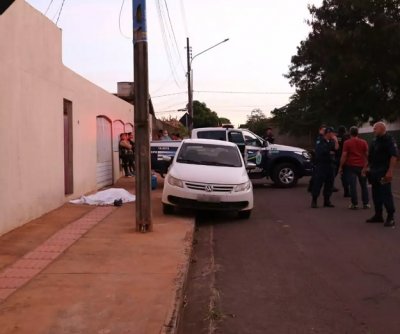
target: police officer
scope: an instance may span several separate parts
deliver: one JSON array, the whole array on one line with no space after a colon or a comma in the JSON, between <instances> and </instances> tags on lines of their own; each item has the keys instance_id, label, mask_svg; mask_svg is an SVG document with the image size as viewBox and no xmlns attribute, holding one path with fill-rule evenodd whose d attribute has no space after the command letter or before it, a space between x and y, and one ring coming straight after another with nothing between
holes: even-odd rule
<instances>
[{"instance_id":1,"label":"police officer","mask_svg":"<svg viewBox=\"0 0 400 334\"><path fill-rule=\"evenodd\" d=\"M327 127L324 132L324 137L320 140L317 141L315 151L315 169L313 178L312 193L312 199L311 208L318 208L317 201L323 185L324 187L323 195L324 197L324 207L328 207L330 208L334 207L330 200L332 193L333 186L335 175L335 156L339 146L338 141L333 128Z\"/></svg>"},{"instance_id":2,"label":"police officer","mask_svg":"<svg viewBox=\"0 0 400 334\"><path fill-rule=\"evenodd\" d=\"M374 204L375 212L374 216L367 220L367 223L380 223L384 222L383 217L383 207L385 207L387 212L387 218L384 227L394 227L395 223L394 218L395 209L391 186L391 184L393 177L393 173L397 160L398 153L397 146L393 138L387 133L386 126L383 122L378 122L373 127L374 133L376 137L370 146L369 152L368 167L364 172L368 172L368 178L372 187L372 195Z\"/></svg>"},{"instance_id":3,"label":"police officer","mask_svg":"<svg viewBox=\"0 0 400 334\"><path fill-rule=\"evenodd\" d=\"M307 190L307 191L311 193L313 188L315 173L315 154L312 154L312 161L314 165L313 172L312 176L311 176ZM319 127L319 131L318 134L316 138L315 145L316 145L324 138L326 126L327 125L323 124Z\"/></svg>"}]
</instances>

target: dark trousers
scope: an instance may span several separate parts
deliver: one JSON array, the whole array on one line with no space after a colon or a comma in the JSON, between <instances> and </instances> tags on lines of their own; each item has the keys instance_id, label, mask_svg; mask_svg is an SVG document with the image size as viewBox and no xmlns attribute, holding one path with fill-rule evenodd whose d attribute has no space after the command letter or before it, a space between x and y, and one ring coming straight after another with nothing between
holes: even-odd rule
<instances>
[{"instance_id":1,"label":"dark trousers","mask_svg":"<svg viewBox=\"0 0 400 334\"><path fill-rule=\"evenodd\" d=\"M362 175L362 167L350 166L346 166L344 170L344 176L350 187L351 203L354 205L358 205L357 183L357 179L361 188L361 194L363 205L367 205L369 202L369 197L367 183L367 178Z\"/></svg>"},{"instance_id":2,"label":"dark trousers","mask_svg":"<svg viewBox=\"0 0 400 334\"><path fill-rule=\"evenodd\" d=\"M374 204L375 210L376 215L382 215L383 211L383 207L385 207L388 215L392 217L395 211L393 196L392 193L391 183L381 184L379 180L374 180L371 182L372 188L372 196Z\"/></svg>"},{"instance_id":3,"label":"dark trousers","mask_svg":"<svg viewBox=\"0 0 400 334\"><path fill-rule=\"evenodd\" d=\"M344 192L344 195L347 196L350 192L350 185L349 181L344 173L340 176L340 178ZM335 173L337 174L335 174L337 177L339 170L339 165L337 165ZM345 166L344 165L343 170L345 172L346 166Z\"/></svg>"},{"instance_id":4,"label":"dark trousers","mask_svg":"<svg viewBox=\"0 0 400 334\"><path fill-rule=\"evenodd\" d=\"M326 164L327 165L317 165L314 171L312 183L312 197L314 201L319 197L322 187L324 187L323 194L325 202L329 202L332 192L334 182L335 174L335 170L334 166Z\"/></svg>"},{"instance_id":5,"label":"dark trousers","mask_svg":"<svg viewBox=\"0 0 400 334\"><path fill-rule=\"evenodd\" d=\"M129 168L129 161L127 157L128 156L124 156L122 157L121 158L121 163L124 170L125 176L126 176L130 175Z\"/></svg>"},{"instance_id":6,"label":"dark trousers","mask_svg":"<svg viewBox=\"0 0 400 334\"><path fill-rule=\"evenodd\" d=\"M133 174L135 171L135 158L133 154L129 154L131 155L128 155L128 163L129 171Z\"/></svg>"}]
</instances>

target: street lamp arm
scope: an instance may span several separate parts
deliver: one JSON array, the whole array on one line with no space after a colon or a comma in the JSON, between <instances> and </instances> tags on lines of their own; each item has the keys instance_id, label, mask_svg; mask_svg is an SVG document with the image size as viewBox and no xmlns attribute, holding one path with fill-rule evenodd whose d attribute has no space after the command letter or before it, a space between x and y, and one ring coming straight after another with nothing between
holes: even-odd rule
<instances>
[{"instance_id":1,"label":"street lamp arm","mask_svg":"<svg viewBox=\"0 0 400 334\"><path fill-rule=\"evenodd\" d=\"M221 44L226 42L229 41L229 38L226 39L214 45L199 53L192 57L191 62L192 63L195 58L202 54L203 54L208 51L220 45Z\"/></svg>"}]
</instances>

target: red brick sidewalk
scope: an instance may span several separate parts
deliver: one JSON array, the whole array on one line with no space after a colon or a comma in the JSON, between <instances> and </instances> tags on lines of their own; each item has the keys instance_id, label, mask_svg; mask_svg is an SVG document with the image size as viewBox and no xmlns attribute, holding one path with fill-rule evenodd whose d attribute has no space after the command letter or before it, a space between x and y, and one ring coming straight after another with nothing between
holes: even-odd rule
<instances>
[{"instance_id":1,"label":"red brick sidewalk","mask_svg":"<svg viewBox=\"0 0 400 334\"><path fill-rule=\"evenodd\" d=\"M0 238L0 333L54 334L79 333L100 333L104 334L173 332L174 318L179 294L188 263L194 226L192 218L183 216L163 216L161 212L161 189L153 192L154 232L146 234L134 233L134 203L124 204L121 208L76 206L68 204ZM133 181L123 180L118 185L132 191Z\"/></svg>"}]
</instances>

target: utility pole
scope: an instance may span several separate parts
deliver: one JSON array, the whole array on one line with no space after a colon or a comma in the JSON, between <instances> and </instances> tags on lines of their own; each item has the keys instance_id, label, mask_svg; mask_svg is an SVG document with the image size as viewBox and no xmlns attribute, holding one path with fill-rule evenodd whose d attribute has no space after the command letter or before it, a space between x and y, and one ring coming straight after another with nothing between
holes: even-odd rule
<instances>
[{"instance_id":1,"label":"utility pole","mask_svg":"<svg viewBox=\"0 0 400 334\"><path fill-rule=\"evenodd\" d=\"M136 171L136 232L147 232L152 231L151 189L150 143L149 110L149 94L148 71L148 52L147 33L146 10L146 0L133 0L133 29L134 63L134 115L135 135L136 151L135 149Z\"/></svg>"},{"instance_id":2,"label":"utility pole","mask_svg":"<svg viewBox=\"0 0 400 334\"><path fill-rule=\"evenodd\" d=\"M190 136L193 129L193 92L192 79L191 58L191 52L192 52L189 41L189 39L187 36L187 70L188 90L188 111L189 115L188 120L189 118L189 124L188 128Z\"/></svg>"}]
</instances>

